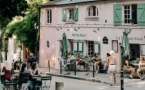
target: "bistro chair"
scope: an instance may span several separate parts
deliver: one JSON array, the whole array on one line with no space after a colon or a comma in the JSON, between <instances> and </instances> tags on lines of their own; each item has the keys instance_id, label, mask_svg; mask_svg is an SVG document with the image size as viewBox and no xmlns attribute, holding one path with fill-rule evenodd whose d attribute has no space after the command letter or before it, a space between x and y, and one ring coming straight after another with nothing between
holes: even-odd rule
<instances>
[{"instance_id":1,"label":"bistro chair","mask_svg":"<svg viewBox=\"0 0 145 90\"><path fill-rule=\"evenodd\" d=\"M6 80L4 83L4 90L17 90L16 86L17 88L17 80L13 80L11 81Z\"/></svg>"},{"instance_id":2,"label":"bistro chair","mask_svg":"<svg viewBox=\"0 0 145 90\"><path fill-rule=\"evenodd\" d=\"M18 82L21 89L22 90L29 90L27 88L27 84L29 77L29 73L20 73L20 77Z\"/></svg>"},{"instance_id":3,"label":"bistro chair","mask_svg":"<svg viewBox=\"0 0 145 90\"><path fill-rule=\"evenodd\" d=\"M35 88L39 88L39 90L50 90L51 83L52 77L53 76L49 76L48 75L44 76L41 76L42 84L42 86L37 86L36 84Z\"/></svg>"}]
</instances>

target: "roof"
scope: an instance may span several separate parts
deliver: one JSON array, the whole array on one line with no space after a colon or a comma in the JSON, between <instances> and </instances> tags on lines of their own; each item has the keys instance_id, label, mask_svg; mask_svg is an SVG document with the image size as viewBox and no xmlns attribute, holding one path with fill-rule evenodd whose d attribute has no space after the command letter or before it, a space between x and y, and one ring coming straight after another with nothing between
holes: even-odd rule
<instances>
[{"instance_id":1,"label":"roof","mask_svg":"<svg viewBox=\"0 0 145 90\"><path fill-rule=\"evenodd\" d=\"M64 5L75 4L82 3L93 2L100 1L104 1L102 0L59 0L55 1L51 1L51 2L40 5L41 7L54 6L59 6L62 5L60 6Z\"/></svg>"}]
</instances>

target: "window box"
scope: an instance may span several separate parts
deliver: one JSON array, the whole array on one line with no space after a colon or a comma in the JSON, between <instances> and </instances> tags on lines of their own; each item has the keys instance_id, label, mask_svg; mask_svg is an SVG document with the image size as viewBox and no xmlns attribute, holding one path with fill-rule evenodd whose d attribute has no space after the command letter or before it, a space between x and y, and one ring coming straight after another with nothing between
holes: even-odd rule
<instances>
[{"instance_id":1,"label":"window box","mask_svg":"<svg viewBox=\"0 0 145 90\"><path fill-rule=\"evenodd\" d=\"M86 17L85 20L88 21L98 21L99 19L99 17Z\"/></svg>"}]
</instances>

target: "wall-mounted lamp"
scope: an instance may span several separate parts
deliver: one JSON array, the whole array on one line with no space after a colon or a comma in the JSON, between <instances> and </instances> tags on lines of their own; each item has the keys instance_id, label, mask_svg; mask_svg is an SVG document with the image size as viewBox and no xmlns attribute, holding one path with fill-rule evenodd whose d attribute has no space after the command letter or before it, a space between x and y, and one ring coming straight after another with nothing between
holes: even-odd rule
<instances>
[{"instance_id":1,"label":"wall-mounted lamp","mask_svg":"<svg viewBox=\"0 0 145 90\"><path fill-rule=\"evenodd\" d=\"M75 29L73 30L77 31L79 30Z\"/></svg>"},{"instance_id":2,"label":"wall-mounted lamp","mask_svg":"<svg viewBox=\"0 0 145 90\"><path fill-rule=\"evenodd\" d=\"M80 27L77 28L80 29Z\"/></svg>"},{"instance_id":3,"label":"wall-mounted lamp","mask_svg":"<svg viewBox=\"0 0 145 90\"><path fill-rule=\"evenodd\" d=\"M66 30L69 31L69 29Z\"/></svg>"},{"instance_id":4,"label":"wall-mounted lamp","mask_svg":"<svg viewBox=\"0 0 145 90\"><path fill-rule=\"evenodd\" d=\"M95 31L94 29L93 32L97 33L96 29Z\"/></svg>"},{"instance_id":5,"label":"wall-mounted lamp","mask_svg":"<svg viewBox=\"0 0 145 90\"><path fill-rule=\"evenodd\" d=\"M99 31L101 29L98 28L97 30Z\"/></svg>"},{"instance_id":6,"label":"wall-mounted lamp","mask_svg":"<svg viewBox=\"0 0 145 90\"><path fill-rule=\"evenodd\" d=\"M49 49L50 44L49 41L46 41L46 44Z\"/></svg>"},{"instance_id":7,"label":"wall-mounted lamp","mask_svg":"<svg viewBox=\"0 0 145 90\"><path fill-rule=\"evenodd\" d=\"M38 27L37 23L35 23L34 26L35 29L39 29L39 25Z\"/></svg>"}]
</instances>

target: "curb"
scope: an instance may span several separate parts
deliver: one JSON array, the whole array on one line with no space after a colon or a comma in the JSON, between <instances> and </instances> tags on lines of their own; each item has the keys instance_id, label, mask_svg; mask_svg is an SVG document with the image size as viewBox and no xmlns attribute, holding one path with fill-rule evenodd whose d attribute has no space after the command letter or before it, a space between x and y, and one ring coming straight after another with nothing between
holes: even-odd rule
<instances>
[{"instance_id":1,"label":"curb","mask_svg":"<svg viewBox=\"0 0 145 90\"><path fill-rule=\"evenodd\" d=\"M45 74L54 76L67 78L74 79L87 81L100 83L107 84L112 84L104 81L102 81L101 80L94 78L91 79L87 78L83 78L74 76L70 76L58 74L47 73Z\"/></svg>"}]
</instances>

